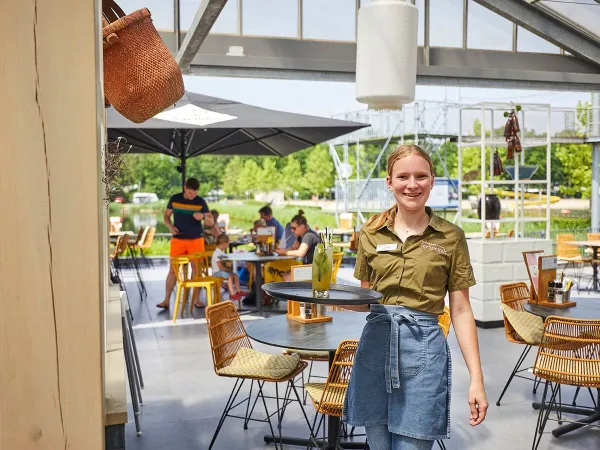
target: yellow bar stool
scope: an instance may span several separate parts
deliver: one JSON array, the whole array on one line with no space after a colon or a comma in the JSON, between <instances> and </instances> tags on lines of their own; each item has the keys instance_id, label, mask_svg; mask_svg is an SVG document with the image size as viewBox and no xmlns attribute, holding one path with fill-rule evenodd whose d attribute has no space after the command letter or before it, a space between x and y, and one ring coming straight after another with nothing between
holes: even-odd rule
<instances>
[{"instance_id":1,"label":"yellow bar stool","mask_svg":"<svg viewBox=\"0 0 600 450\"><path fill-rule=\"evenodd\" d=\"M188 295L190 289L203 288L207 290L207 301L208 305L220 302L220 290L219 281L216 277L202 276L193 276L190 272L190 264L196 264L200 257L195 257L179 256L171 258L171 264L177 280L177 286L175 307L173 315L173 321L175 324L179 308L179 304L183 294L181 313L181 318L183 316ZM190 302L190 313L193 309L193 302ZM197 274L202 272L195 272Z\"/></svg>"}]
</instances>

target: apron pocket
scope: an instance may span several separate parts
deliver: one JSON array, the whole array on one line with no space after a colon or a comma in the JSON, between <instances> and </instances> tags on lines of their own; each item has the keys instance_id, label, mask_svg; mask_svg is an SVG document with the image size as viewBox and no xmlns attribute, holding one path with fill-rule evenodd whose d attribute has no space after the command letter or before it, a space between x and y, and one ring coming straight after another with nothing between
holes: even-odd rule
<instances>
[{"instance_id":1,"label":"apron pocket","mask_svg":"<svg viewBox=\"0 0 600 450\"><path fill-rule=\"evenodd\" d=\"M402 324L399 328L399 375L409 377L418 375L425 368L427 357L427 340L428 328L412 324Z\"/></svg>"},{"instance_id":2,"label":"apron pocket","mask_svg":"<svg viewBox=\"0 0 600 450\"><path fill-rule=\"evenodd\" d=\"M386 353L389 346L389 322L381 322L371 323L367 322L360 339L357 351L357 359L366 369L377 371L384 371L386 362Z\"/></svg>"}]
</instances>

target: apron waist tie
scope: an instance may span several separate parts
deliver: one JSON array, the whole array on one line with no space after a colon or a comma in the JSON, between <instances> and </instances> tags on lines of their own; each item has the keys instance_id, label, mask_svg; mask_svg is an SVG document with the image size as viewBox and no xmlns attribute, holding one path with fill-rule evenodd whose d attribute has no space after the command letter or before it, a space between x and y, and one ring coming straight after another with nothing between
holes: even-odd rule
<instances>
[{"instance_id":1,"label":"apron waist tie","mask_svg":"<svg viewBox=\"0 0 600 450\"><path fill-rule=\"evenodd\" d=\"M399 330L400 325L408 323L417 325L418 321L411 313L400 313L370 313L378 315L370 322L390 321L390 339L389 346L386 353L385 375L386 385L386 390L388 394L392 394L392 389L396 389L400 388L400 371L399 350L400 344L399 339L400 335Z\"/></svg>"}]
</instances>

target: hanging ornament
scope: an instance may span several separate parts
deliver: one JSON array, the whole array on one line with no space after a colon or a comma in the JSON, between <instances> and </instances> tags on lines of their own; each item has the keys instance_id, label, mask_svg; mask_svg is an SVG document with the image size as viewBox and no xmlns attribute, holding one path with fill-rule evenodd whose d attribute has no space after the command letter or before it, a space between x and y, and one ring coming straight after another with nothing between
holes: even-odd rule
<instances>
[{"instance_id":1,"label":"hanging ornament","mask_svg":"<svg viewBox=\"0 0 600 450\"><path fill-rule=\"evenodd\" d=\"M358 102L367 104L371 109L401 109L402 105L413 102L415 97L417 62L417 45L418 11L417 7L402 0L373 0L372 2L361 7L358 12L357 37L356 98Z\"/></svg>"},{"instance_id":2,"label":"hanging ornament","mask_svg":"<svg viewBox=\"0 0 600 450\"><path fill-rule=\"evenodd\" d=\"M505 139L508 144L508 148L507 159L513 159L514 155L514 152L521 152L522 149L518 135L520 131L519 123L517 117L517 112L521 110L520 105L516 105L516 108L504 113L504 116L507 117L507 123L505 124L504 135Z\"/></svg>"}]
</instances>

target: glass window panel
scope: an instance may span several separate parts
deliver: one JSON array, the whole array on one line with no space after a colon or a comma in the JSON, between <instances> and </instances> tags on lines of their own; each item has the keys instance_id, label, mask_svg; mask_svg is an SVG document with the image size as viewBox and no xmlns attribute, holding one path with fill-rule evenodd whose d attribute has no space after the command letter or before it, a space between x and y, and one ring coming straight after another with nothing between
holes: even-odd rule
<instances>
[{"instance_id":1,"label":"glass window panel","mask_svg":"<svg viewBox=\"0 0 600 450\"><path fill-rule=\"evenodd\" d=\"M430 3L430 45L436 47L445 47L462 48L463 28L463 0L436 0Z\"/></svg>"},{"instance_id":2,"label":"glass window panel","mask_svg":"<svg viewBox=\"0 0 600 450\"><path fill-rule=\"evenodd\" d=\"M560 53L560 48L540 37L521 27L518 27L517 36L517 51L520 52L547 53L553 53L555 54Z\"/></svg>"},{"instance_id":3,"label":"glass window panel","mask_svg":"<svg viewBox=\"0 0 600 450\"><path fill-rule=\"evenodd\" d=\"M242 6L243 28L243 34L249 35L288 37L298 37L298 4L297 0L243 0Z\"/></svg>"},{"instance_id":4,"label":"glass window panel","mask_svg":"<svg viewBox=\"0 0 600 450\"><path fill-rule=\"evenodd\" d=\"M418 33L417 46L424 46L425 14L425 0L416 0L415 5L418 9L419 22L418 25Z\"/></svg>"},{"instance_id":5,"label":"glass window panel","mask_svg":"<svg viewBox=\"0 0 600 450\"><path fill-rule=\"evenodd\" d=\"M225 5L211 29L210 33L233 34L237 34L238 30L237 12L238 6L238 0L229 0ZM180 26L182 31L188 30L192 23L201 1L202 0L180 0Z\"/></svg>"},{"instance_id":6,"label":"glass window panel","mask_svg":"<svg viewBox=\"0 0 600 450\"><path fill-rule=\"evenodd\" d=\"M471 0L468 2L467 35L467 47L473 49L484 49L512 51L512 46L513 24L508 20Z\"/></svg>"},{"instance_id":7,"label":"glass window panel","mask_svg":"<svg viewBox=\"0 0 600 450\"><path fill-rule=\"evenodd\" d=\"M129 14L137 10L144 8L149 8L155 28L160 31L172 31L174 27L174 22L173 1L157 0L120 0L118 3L125 13Z\"/></svg>"},{"instance_id":8,"label":"glass window panel","mask_svg":"<svg viewBox=\"0 0 600 450\"><path fill-rule=\"evenodd\" d=\"M339 41L355 41L356 13L356 4L355 0L303 0L303 37L307 39L313 39Z\"/></svg>"},{"instance_id":9,"label":"glass window panel","mask_svg":"<svg viewBox=\"0 0 600 450\"><path fill-rule=\"evenodd\" d=\"M595 0L573 0L569 3L554 2L543 1L543 5L552 9L563 16L567 19L599 37L600 37L600 4Z\"/></svg>"}]
</instances>

